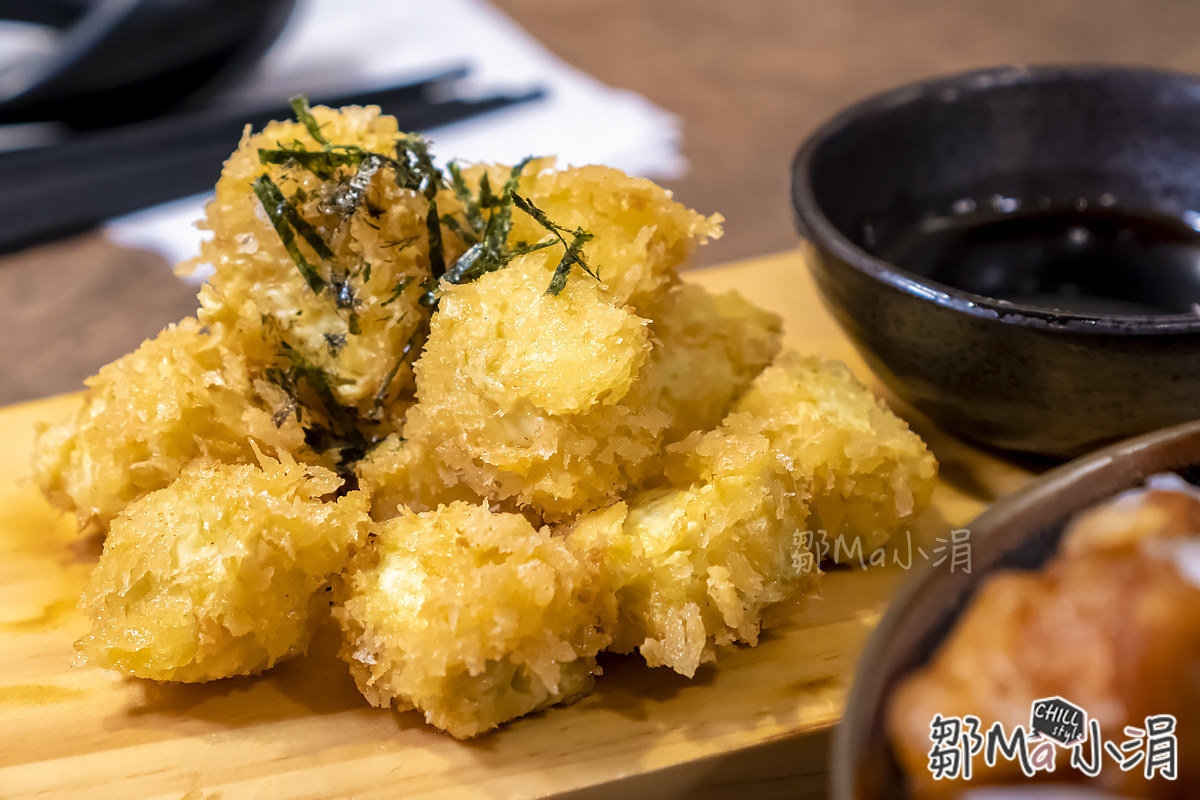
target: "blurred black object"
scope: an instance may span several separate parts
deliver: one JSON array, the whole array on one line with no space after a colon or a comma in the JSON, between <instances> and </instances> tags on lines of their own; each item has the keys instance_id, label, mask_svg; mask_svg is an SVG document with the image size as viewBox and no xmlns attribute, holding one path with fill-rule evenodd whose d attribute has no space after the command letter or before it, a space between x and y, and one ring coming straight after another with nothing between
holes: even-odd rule
<instances>
[{"instance_id":1,"label":"blurred black object","mask_svg":"<svg viewBox=\"0 0 1200 800\"><path fill-rule=\"evenodd\" d=\"M205 96L241 75L273 44L292 12L296 0L0 0L0 19L53 26L63 31L55 50L0 71L0 125L52 121L64 124L76 133L60 144L0 153L0 254L91 227L103 220L212 188L247 124L259 129L269 121L293 116L282 97L276 108L231 108L203 103ZM402 131L420 131L544 96L541 90L469 100L453 99L449 86L468 73L462 66L417 82L382 90L312 98L314 105L377 105L397 118Z\"/></svg>"},{"instance_id":2,"label":"blurred black object","mask_svg":"<svg viewBox=\"0 0 1200 800\"><path fill-rule=\"evenodd\" d=\"M271 120L292 118L292 110L286 106L266 110L206 109L86 134L59 145L0 153L0 252L9 252L51 238L87 229L109 218L213 188L224 161L237 146L246 124L259 129ZM425 80L389 89L337 96L311 98L314 105L379 105L385 113L396 115L401 131L421 131L545 96L540 89L517 95L497 95L475 100L445 99L451 83L467 74L461 67Z\"/></svg>"},{"instance_id":3,"label":"blurred black object","mask_svg":"<svg viewBox=\"0 0 1200 800\"><path fill-rule=\"evenodd\" d=\"M0 19L48 25L63 30L54 51L8 69L0 82L0 124L56 120L81 131L144 120L165 113L202 88L230 82L252 65L275 40L291 15L295 0L0 0Z\"/></svg>"}]
</instances>

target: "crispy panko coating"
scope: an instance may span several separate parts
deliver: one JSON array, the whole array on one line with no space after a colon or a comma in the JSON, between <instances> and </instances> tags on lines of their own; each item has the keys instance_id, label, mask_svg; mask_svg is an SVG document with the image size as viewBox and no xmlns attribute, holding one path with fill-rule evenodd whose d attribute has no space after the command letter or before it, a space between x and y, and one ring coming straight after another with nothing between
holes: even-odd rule
<instances>
[{"instance_id":1,"label":"crispy panko coating","mask_svg":"<svg viewBox=\"0 0 1200 800\"><path fill-rule=\"evenodd\" d=\"M670 192L643 178L632 177L610 167L594 165L556 170L551 168L552 160L544 159L532 163L520 180L520 192L542 209L553 222L568 229L583 227L595 237L583 248L586 260L600 270L600 275L617 305L632 305L640 314L678 280L676 271L699 245L720 237L722 218L718 213L706 217L673 200ZM511 241L533 242L545 240L547 233L532 218L522 213L514 214ZM498 186L507 174L501 167L488 168L491 184Z\"/></svg>"},{"instance_id":2,"label":"crispy panko coating","mask_svg":"<svg viewBox=\"0 0 1200 800\"><path fill-rule=\"evenodd\" d=\"M570 545L602 565L602 581L614 593L612 602L619 610L611 629L614 650L627 653L637 648L650 666L666 666L691 678L700 664L715 660L715 647L740 642L756 645L764 609L795 594L813 580L816 570L805 571L795 557L800 546L794 534L802 529L807 511L803 494L765 437L725 437L710 454L712 467L707 479L688 487L651 490L581 519L568 535Z\"/></svg>"},{"instance_id":3,"label":"crispy panko coating","mask_svg":"<svg viewBox=\"0 0 1200 800\"><path fill-rule=\"evenodd\" d=\"M681 284L667 294L648 310L652 332L662 345L653 349L651 359L657 364L658 406L671 417L671 424L664 434L664 442L672 443L695 431L705 432L717 426L759 373L770 364L781 348L782 321L777 315L754 306L734 291L715 296L699 285Z\"/></svg>"},{"instance_id":4,"label":"crispy panko coating","mask_svg":"<svg viewBox=\"0 0 1200 800\"><path fill-rule=\"evenodd\" d=\"M444 291L424 353L416 365L418 403L409 412L404 435L436 449L437 457L477 493L494 500L513 498L553 521L607 504L651 474L657 468L661 435L670 420L653 402L649 356L652 345L647 321L614 303L600 284L584 276L576 276L559 296L547 294L547 283L559 257L541 251L516 259L506 268Z\"/></svg>"},{"instance_id":5,"label":"crispy panko coating","mask_svg":"<svg viewBox=\"0 0 1200 800\"><path fill-rule=\"evenodd\" d=\"M649 399L665 414L670 426L662 433L660 445L715 426L750 383L778 352L782 328L778 316L752 306L734 292L714 296L698 286L680 285L654 305L648 375L633 377L645 345L640 343L642 321L605 304L598 292L576 289L587 300L600 300L580 314L539 289L550 274L544 262L527 266L533 282L519 286L517 297L500 277L490 277L477 288L456 290L442 298L455 316L439 317L448 327L439 329L432 354L418 369L432 372L422 391L423 402L412 416L420 421L406 428L407 440L394 435L376 448L356 468L360 478L373 488L373 513L377 520L393 517L401 504L421 512L458 499L481 503L481 491L496 499L515 496L524 503L520 479L538 472L527 467L499 479L507 488L493 490L473 465L464 467L476 491L460 481L450 463L464 469L460 448L443 442L440 456L431 428L459 429L465 397L455 380L432 360L450 345L458 356L474 355L477 363L457 365L456 372L469 372L466 385L476 383L497 397L491 404L476 404L473 414L481 435L464 449L472 453L505 443L486 438L493 429L512 435L511 419L528 425L529 404L549 415L557 410L583 414L607 385L638 387L631 400ZM618 349L625 359L604 361L601 339L588 331L597 329L615 331L608 339L639 346ZM471 329L464 336L460 301L449 300L460 292L471 295ZM446 408L430 401L434 398L452 408L449 418L428 419L429 408L444 414ZM558 436L569 449L580 449L570 438L586 431L581 429ZM530 312L530 317L506 320L513 307ZM656 465L656 455L647 449L640 455ZM558 445L552 439L535 457ZM591 349L570 344L574 335ZM534 501L536 512L548 504ZM542 325L538 315L554 320ZM536 308L540 301L551 313ZM614 412L625 413L626 402Z\"/></svg>"},{"instance_id":6,"label":"crispy panko coating","mask_svg":"<svg viewBox=\"0 0 1200 800\"><path fill-rule=\"evenodd\" d=\"M411 359L404 359L410 341L418 348L430 313L417 301L424 291L420 283L430 276L426 199L418 192L400 188L387 168L360 170L346 165L325 177L296 164L260 164L259 148L321 151L321 146L299 121L273 122L257 134L246 133L236 151L226 163L201 227L214 233L184 270L211 265L215 271L201 295L200 319L215 330L228 330L249 356L270 364L283 343L327 375L337 402L373 419L400 415L411 389ZM333 257L322 258L305 243L297 245L326 287L317 293L307 282L268 217L251 184L265 173L287 197L303 192L297 211L322 239ZM391 155L402 136L393 117L380 114L378 107L350 107L337 111L317 106L311 111L329 142ZM454 211L454 195L443 192L442 203Z\"/></svg>"},{"instance_id":7,"label":"crispy panko coating","mask_svg":"<svg viewBox=\"0 0 1200 800\"><path fill-rule=\"evenodd\" d=\"M979 717L983 731L1000 721L1010 737L1018 724L1028 729L1032 702L1057 695L1084 709L1100 726L1102 739L1122 742L1125 726L1145 728L1145 717L1168 713L1177 716L1178 781L1145 780L1141 767L1125 773L1106 760L1096 786L1121 797L1192 798L1200 791L1200 777L1184 768L1200 760L1200 586L1196 583L1195 554L1200 546L1200 500L1195 486L1182 491L1140 490L1084 514L1068 528L1058 554L1040 572L1004 571L990 575L928 664L905 678L892 696L886 726L913 795L926 799L955 797L972 788L1025 781L1017 761L1000 758L991 769L977 755L970 780L934 780L929 768L930 724L935 715ZM1043 778L1062 783L1085 780L1061 751L1055 771Z\"/></svg>"},{"instance_id":8,"label":"crispy panko coating","mask_svg":"<svg viewBox=\"0 0 1200 800\"><path fill-rule=\"evenodd\" d=\"M84 600L94 629L77 644L81 659L156 680L199 681L256 672L303 650L330 597L344 634L343 656L371 704L419 709L430 723L463 739L590 689L599 651L610 646L691 676L724 645L757 642L768 609L802 595L820 573L806 527L855 536L868 553L927 503L937 466L921 442L839 364L779 354L782 320L730 292L719 296L680 282L677 270L697 245L721 235L721 216L692 212L652 183L600 165L556 170L552 158L527 159L515 165L434 165L424 142L375 108L313 109L296 97L296 120L248 131L226 164L202 224L213 236L181 271L212 268L197 315L100 371L75 419L39 433L34 471L44 492L91 529L112 528Z\"/></svg>"},{"instance_id":9,"label":"crispy panko coating","mask_svg":"<svg viewBox=\"0 0 1200 800\"><path fill-rule=\"evenodd\" d=\"M613 632L615 650L639 649L651 666L664 665L691 677L700 663L715 660L715 647L736 642L756 643L764 609L801 592L819 571L807 562L803 532L821 524L838 523L830 531L882 542L896 526L912 519L928 501L936 465L920 441L838 362L808 359L787 352L754 379L731 413L715 431L692 435L675 446L668 474L673 486L636 495L627 502L583 518L568 535L571 543L605 566L603 574L620 610ZM839 481L843 472L853 480Z\"/></svg>"},{"instance_id":10,"label":"crispy panko coating","mask_svg":"<svg viewBox=\"0 0 1200 800\"><path fill-rule=\"evenodd\" d=\"M304 433L292 415L275 416L287 401L277 386L253 378L242 355L202 330L194 319L170 326L130 354L104 367L89 381L84 404L71 420L39 431L35 449L34 476L39 486L58 507L76 512L81 530L103 530L130 502L170 484L187 464L198 459L229 463L254 463L254 446L271 455L292 454L310 461L316 457L304 444Z\"/></svg>"},{"instance_id":11,"label":"crispy panko coating","mask_svg":"<svg viewBox=\"0 0 1200 800\"><path fill-rule=\"evenodd\" d=\"M261 672L281 660L303 653L328 604L327 581L341 571L352 549L365 543L370 527L365 494L354 491L334 501L324 501L342 482L327 469L274 461L264 456L261 465L214 465L189 468L170 485L131 504L112 524L100 559L85 590L83 605L92 621L92 630L75 645L84 662L160 681L198 682Z\"/></svg>"},{"instance_id":12,"label":"crispy panko coating","mask_svg":"<svg viewBox=\"0 0 1200 800\"><path fill-rule=\"evenodd\" d=\"M911 523L929 502L936 479L937 463L921 439L853 376L849 369L840 362L787 352L758 376L721 426L729 434L743 436L765 435L778 453L791 460L793 474L810 476L810 529L826 531L831 550L827 555L839 561L850 561L849 552L861 553L868 558L898 530ZM705 463L687 453L698 439L694 437L676 448L684 458L671 460L669 472L676 481L704 473ZM835 546L839 535L845 547Z\"/></svg>"},{"instance_id":13,"label":"crispy panko coating","mask_svg":"<svg viewBox=\"0 0 1200 800\"><path fill-rule=\"evenodd\" d=\"M476 736L519 716L574 697L590 689L596 673L595 654L608 643L599 630L590 569L547 529L536 530L520 515L490 512L486 507L457 502L428 513L406 512L380 526L378 539L356 559L346 579L347 598L334 611L346 634L343 653L362 692L374 706L421 710L427 721L461 739Z\"/></svg>"},{"instance_id":14,"label":"crispy panko coating","mask_svg":"<svg viewBox=\"0 0 1200 800\"><path fill-rule=\"evenodd\" d=\"M456 475L439 463L433 450L425 442L403 438L398 434L392 434L369 452L366 457L355 464L355 472L361 485L371 490L371 516L378 521L390 519L405 510L424 512L459 500L477 504L485 501L465 484L457 481Z\"/></svg>"}]
</instances>

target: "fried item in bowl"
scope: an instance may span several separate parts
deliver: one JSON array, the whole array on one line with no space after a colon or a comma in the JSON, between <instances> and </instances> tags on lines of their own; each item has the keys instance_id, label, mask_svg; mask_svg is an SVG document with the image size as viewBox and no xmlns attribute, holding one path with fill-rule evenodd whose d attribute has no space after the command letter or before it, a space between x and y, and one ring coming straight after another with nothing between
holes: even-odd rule
<instances>
[{"instance_id":1,"label":"fried item in bowl","mask_svg":"<svg viewBox=\"0 0 1200 800\"><path fill-rule=\"evenodd\" d=\"M1106 754L1098 775L1090 779L1073 767L1070 752L1061 749L1053 773L1038 773L1037 780L1061 783L1091 780L1097 787L1126 797L1185 798L1200 792L1196 774L1189 767L1200 759L1200 516L1200 491L1173 475L1150 478L1148 489L1136 490L1080 515L1066 531L1057 555L1039 572L1005 571L989 577L929 664L904 680L892 696L888 718L889 735L914 797L951 799L980 786L1016 784L1026 781L1018 759L999 759L990 767L977 755L970 780L934 779L929 767L930 725L935 715L979 718L984 731L999 721L1009 733L1019 726L1029 727L1032 703L1043 698L1064 697L1098 723L1103 739L1124 742L1126 729L1146 729L1145 718L1170 713L1176 720L1178 779L1147 778L1143 763L1125 771Z\"/></svg>"},{"instance_id":2,"label":"fried item in bowl","mask_svg":"<svg viewBox=\"0 0 1200 800\"><path fill-rule=\"evenodd\" d=\"M199 681L257 672L301 652L331 603L345 638L341 653L364 696L376 706L419 710L429 723L464 739L590 690L600 650L639 651L647 663L692 676L728 645L757 643L765 613L820 583L820 558L802 534L816 522L874 547L915 519L929 500L937 464L922 442L841 365L781 351L782 321L731 292L719 296L681 282L677 270L695 247L720 234L720 216L697 214L651 182L598 166L557 168L552 159L527 159L515 165L435 165L425 142L373 108L311 109L297 100L297 119L247 134L225 167L203 224L214 234L186 269L212 266L197 314L100 372L75 418L41 433L36 454L38 482L57 505L77 512L81 528L111 529L84 603L94 630L77 645L90 663L157 680Z\"/></svg>"}]
</instances>

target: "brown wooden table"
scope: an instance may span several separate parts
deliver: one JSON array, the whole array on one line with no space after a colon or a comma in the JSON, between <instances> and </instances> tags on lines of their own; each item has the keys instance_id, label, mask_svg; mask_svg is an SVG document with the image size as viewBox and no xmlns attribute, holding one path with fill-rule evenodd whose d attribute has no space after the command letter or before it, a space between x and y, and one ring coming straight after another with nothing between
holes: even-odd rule
<instances>
[{"instance_id":1,"label":"brown wooden table","mask_svg":"<svg viewBox=\"0 0 1200 800\"><path fill-rule=\"evenodd\" d=\"M636 90L682 118L689 175L669 184L680 200L704 212L721 211L727 218L725 238L701 251L696 264L715 264L785 249L795 242L787 194L789 161L797 145L819 123L847 103L890 86L933 75L1006 62L1115 62L1200 71L1200 3L1190 0L742 0L494 0L501 7L560 56L611 85ZM192 288L178 282L157 256L124 251L89 234L0 259L0 404L74 389L96 369L195 308Z\"/></svg>"}]
</instances>

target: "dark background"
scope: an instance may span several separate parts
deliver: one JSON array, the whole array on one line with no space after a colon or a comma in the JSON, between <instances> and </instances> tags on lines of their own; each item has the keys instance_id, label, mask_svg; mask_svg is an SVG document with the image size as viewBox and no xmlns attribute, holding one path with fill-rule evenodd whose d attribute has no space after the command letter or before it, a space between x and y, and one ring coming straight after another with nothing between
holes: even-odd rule
<instances>
[{"instance_id":1,"label":"dark background","mask_svg":"<svg viewBox=\"0 0 1200 800\"><path fill-rule=\"evenodd\" d=\"M718 211L726 216L725 237L699 252L697 265L720 263L790 248L796 243L787 197L788 164L799 142L837 109L876 91L924 77L1002 63L1121 63L1200 71L1200 2L1193 0L672 0L492 0L558 55L612 86L635 90L682 118L688 176L666 184L681 201L706 213ZM193 287L180 283L157 255L121 250L92 233L0 259L0 404L78 389L83 378L195 308Z\"/></svg>"}]
</instances>

